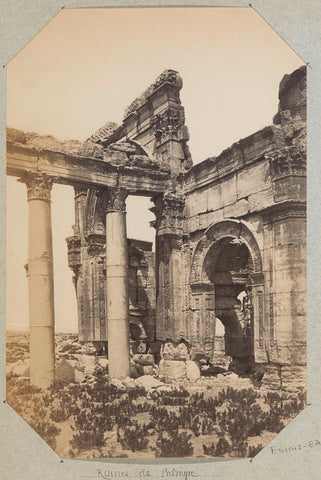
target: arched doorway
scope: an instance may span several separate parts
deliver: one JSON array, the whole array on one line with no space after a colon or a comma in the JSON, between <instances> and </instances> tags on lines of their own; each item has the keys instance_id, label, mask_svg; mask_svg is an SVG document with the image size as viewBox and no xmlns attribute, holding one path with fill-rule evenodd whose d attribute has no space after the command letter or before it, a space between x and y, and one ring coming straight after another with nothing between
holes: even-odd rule
<instances>
[{"instance_id":1,"label":"arched doorway","mask_svg":"<svg viewBox=\"0 0 321 480\"><path fill-rule=\"evenodd\" d=\"M190 282L193 316L193 323L197 331L191 337L192 350L200 357L205 348L207 358L215 360L215 337L210 333L210 329L215 330L215 323L214 319L218 318L224 326L225 355L231 357L230 369L240 373L252 370L256 362L265 361L264 342L264 277L262 271L262 259L257 240L247 225L243 222L232 220L227 220L213 225L208 228L196 246L193 257L190 275ZM212 341L211 349L207 344ZM195 338L199 339L195 346ZM212 358L208 356L212 350Z\"/></svg>"},{"instance_id":2,"label":"arched doorway","mask_svg":"<svg viewBox=\"0 0 321 480\"><path fill-rule=\"evenodd\" d=\"M242 239L230 236L216 240L210 248L204 262L204 268L207 275L214 287L215 303L215 316L223 323L225 330L224 336L225 342L225 355L233 358L229 368L239 372L246 372L252 370L254 363L254 334L252 292L252 284L251 275L253 271L253 262L248 248ZM214 346L214 361L215 359L215 344Z\"/></svg>"}]
</instances>

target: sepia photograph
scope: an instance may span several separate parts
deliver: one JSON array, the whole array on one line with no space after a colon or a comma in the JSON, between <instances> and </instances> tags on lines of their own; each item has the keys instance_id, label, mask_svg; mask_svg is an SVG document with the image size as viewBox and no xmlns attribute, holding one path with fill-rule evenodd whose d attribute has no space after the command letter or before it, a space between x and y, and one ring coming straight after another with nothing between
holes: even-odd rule
<instances>
[{"instance_id":1,"label":"sepia photograph","mask_svg":"<svg viewBox=\"0 0 321 480\"><path fill-rule=\"evenodd\" d=\"M62 459L121 458L253 458L306 407L307 356L306 305L306 199L307 65L253 8L111 8L63 9L7 64L7 216L6 401Z\"/></svg>"}]
</instances>

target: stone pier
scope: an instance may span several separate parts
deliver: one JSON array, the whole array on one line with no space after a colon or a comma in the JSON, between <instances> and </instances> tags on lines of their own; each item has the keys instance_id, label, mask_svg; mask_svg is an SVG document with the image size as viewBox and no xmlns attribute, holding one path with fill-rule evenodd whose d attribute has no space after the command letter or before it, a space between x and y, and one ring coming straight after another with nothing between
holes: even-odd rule
<instances>
[{"instance_id":1,"label":"stone pier","mask_svg":"<svg viewBox=\"0 0 321 480\"><path fill-rule=\"evenodd\" d=\"M112 378L124 378L130 375L129 332L128 291L128 259L126 225L126 207L125 202L127 195L126 190L119 188L109 188L105 194L106 202L106 286L107 312L108 351L109 367L109 373Z\"/></svg>"},{"instance_id":2,"label":"stone pier","mask_svg":"<svg viewBox=\"0 0 321 480\"><path fill-rule=\"evenodd\" d=\"M53 271L52 233L51 220L51 197L52 181L47 175L39 173L25 175L21 181L26 182L29 210L28 237L28 263L26 267L28 279L29 299L30 352L30 380L32 384L45 389L54 382L55 364L54 317L54 294Z\"/></svg>"}]
</instances>

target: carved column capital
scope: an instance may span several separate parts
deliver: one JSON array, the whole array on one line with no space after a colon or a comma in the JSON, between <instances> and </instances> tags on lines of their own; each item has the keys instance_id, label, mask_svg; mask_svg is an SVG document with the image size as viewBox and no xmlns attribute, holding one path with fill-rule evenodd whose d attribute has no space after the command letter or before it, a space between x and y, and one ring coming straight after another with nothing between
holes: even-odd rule
<instances>
[{"instance_id":1,"label":"carved column capital","mask_svg":"<svg viewBox=\"0 0 321 480\"><path fill-rule=\"evenodd\" d=\"M103 200L103 207L106 213L117 212L126 212L126 200L128 193L124 188L116 187L110 187L98 192L97 196L101 196Z\"/></svg>"},{"instance_id":2,"label":"carved column capital","mask_svg":"<svg viewBox=\"0 0 321 480\"><path fill-rule=\"evenodd\" d=\"M275 152L268 154L265 156L270 162L271 175L273 179L280 178L289 175L306 175L306 153L302 147L296 146L287 146Z\"/></svg>"},{"instance_id":3,"label":"carved column capital","mask_svg":"<svg viewBox=\"0 0 321 480\"><path fill-rule=\"evenodd\" d=\"M151 198L155 206L149 210L155 213L156 219L156 228L158 231L166 229L165 233L180 234L182 229L183 211L184 213L185 201L184 196L175 193L169 192L165 192L164 194Z\"/></svg>"},{"instance_id":4,"label":"carved column capital","mask_svg":"<svg viewBox=\"0 0 321 480\"><path fill-rule=\"evenodd\" d=\"M75 186L74 188L74 192L75 198L82 195L87 195L88 189L88 188L80 186Z\"/></svg>"},{"instance_id":5,"label":"carved column capital","mask_svg":"<svg viewBox=\"0 0 321 480\"><path fill-rule=\"evenodd\" d=\"M27 188L27 201L34 200L43 200L49 202L51 201L51 192L54 179L53 177L49 177L47 174L40 172L27 172L23 177L19 179L19 181L26 184Z\"/></svg>"}]
</instances>

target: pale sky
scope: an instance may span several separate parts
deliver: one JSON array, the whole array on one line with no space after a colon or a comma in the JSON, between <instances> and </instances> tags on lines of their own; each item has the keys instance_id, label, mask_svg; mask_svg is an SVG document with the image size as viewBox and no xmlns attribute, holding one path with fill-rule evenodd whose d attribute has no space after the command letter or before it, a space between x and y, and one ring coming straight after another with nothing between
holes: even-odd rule
<instances>
[{"instance_id":1,"label":"pale sky","mask_svg":"<svg viewBox=\"0 0 321 480\"><path fill-rule=\"evenodd\" d=\"M278 106L278 85L284 74L291 72L302 65L302 61L252 8L216 8L81 9L62 10L8 65L7 126L30 132L54 136L59 139L75 139L84 140L108 121L121 122L124 110L164 69L171 68L179 71L183 79L181 98L191 138L189 144L194 164L219 153L233 143L270 124ZM27 207L25 186L10 177L8 181L7 262L7 328L20 329L28 324L27 281L23 266L27 261ZM71 226L74 222L73 188L56 185L53 190L52 204L55 280L55 302L57 330L77 330L76 299L67 262L66 237L72 234ZM152 241L155 231L147 226L154 217L148 210L149 200L130 197L127 201L128 236Z\"/></svg>"}]
</instances>

